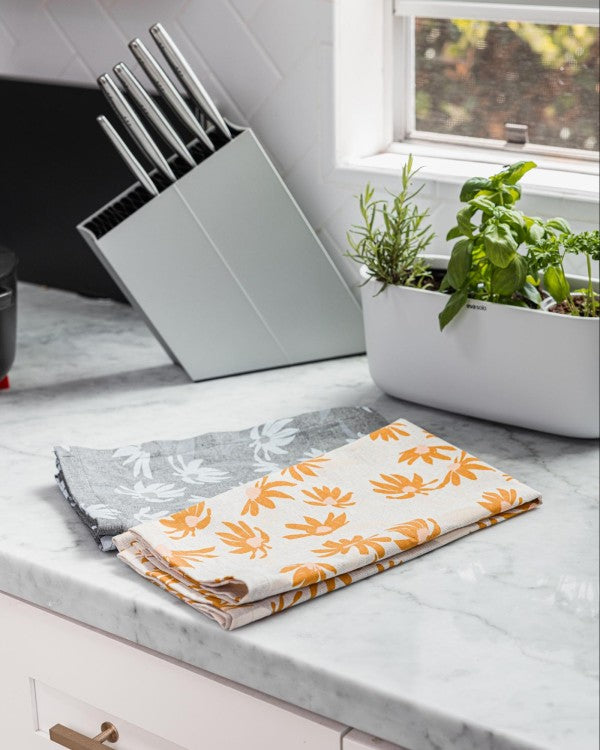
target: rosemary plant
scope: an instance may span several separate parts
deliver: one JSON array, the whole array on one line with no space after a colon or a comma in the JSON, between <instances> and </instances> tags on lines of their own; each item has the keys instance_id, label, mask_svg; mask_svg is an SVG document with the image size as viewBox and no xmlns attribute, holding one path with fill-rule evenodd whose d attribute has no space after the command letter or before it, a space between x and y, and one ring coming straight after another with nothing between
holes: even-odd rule
<instances>
[{"instance_id":1,"label":"rosemary plant","mask_svg":"<svg viewBox=\"0 0 600 750\"><path fill-rule=\"evenodd\" d=\"M374 199L374 189L368 182L364 192L358 198L362 224L353 226L347 235L352 251L346 255L367 268L370 277L382 283L379 293L389 285L399 285L426 288L431 286L432 277L426 262L420 255L432 241L434 235L429 224L424 224L429 211L420 211L414 200L423 187L412 189L412 181L419 170L413 170L413 158L411 154L402 170L400 193L390 193L392 200Z\"/></svg>"}]
</instances>

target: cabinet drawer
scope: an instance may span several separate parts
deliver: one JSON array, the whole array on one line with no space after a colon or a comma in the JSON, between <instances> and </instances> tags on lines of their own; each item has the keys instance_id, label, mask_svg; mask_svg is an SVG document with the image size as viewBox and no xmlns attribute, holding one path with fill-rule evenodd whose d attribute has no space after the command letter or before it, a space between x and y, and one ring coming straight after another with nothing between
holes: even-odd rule
<instances>
[{"instance_id":1,"label":"cabinet drawer","mask_svg":"<svg viewBox=\"0 0 600 750\"><path fill-rule=\"evenodd\" d=\"M60 723L86 736L92 737L98 734L103 722L110 722L118 728L119 738L117 743L106 742L106 748L129 750L184 750L181 746L152 734L120 717L79 700L68 694L44 684L37 680L31 680L34 715L34 726L39 734L46 737L51 727ZM59 748L61 746L49 742L49 747Z\"/></svg>"},{"instance_id":2,"label":"cabinet drawer","mask_svg":"<svg viewBox=\"0 0 600 750\"><path fill-rule=\"evenodd\" d=\"M116 744L106 743L106 747L119 750L246 750L339 750L347 727L210 674L174 661L0 593L0 662L3 668L0 678L0 713L3 729L11 741L4 746L21 750L50 750L60 747L49 740L48 728L57 722L89 736L97 735L101 722L112 720L122 737Z\"/></svg>"}]
</instances>

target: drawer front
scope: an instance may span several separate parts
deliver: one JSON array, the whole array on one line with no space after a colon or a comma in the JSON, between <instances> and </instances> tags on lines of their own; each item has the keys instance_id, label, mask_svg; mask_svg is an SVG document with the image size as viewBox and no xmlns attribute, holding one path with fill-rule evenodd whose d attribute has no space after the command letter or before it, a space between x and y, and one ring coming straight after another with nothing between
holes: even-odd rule
<instances>
[{"instance_id":1,"label":"drawer front","mask_svg":"<svg viewBox=\"0 0 600 750\"><path fill-rule=\"evenodd\" d=\"M407 749L356 730L352 730L344 736L342 746L343 750L407 750Z\"/></svg>"},{"instance_id":2,"label":"drawer front","mask_svg":"<svg viewBox=\"0 0 600 750\"><path fill-rule=\"evenodd\" d=\"M119 739L116 745L106 741L105 747L126 750L184 750L181 745L177 745L128 722L120 716L116 716L94 706L87 704L73 696L51 687L37 680L31 680L34 715L34 723L37 733L43 737L47 737L50 727L60 723L86 736L92 737L100 733L102 722L110 722L118 729ZM57 749L61 746L54 744Z\"/></svg>"},{"instance_id":3,"label":"drawer front","mask_svg":"<svg viewBox=\"0 0 600 750\"><path fill-rule=\"evenodd\" d=\"M0 662L3 668L0 678L0 715L3 727L15 750L49 750L60 747L49 740L48 728L57 722L89 736L97 734L102 721L113 721L123 739L111 746L118 750L315 750L339 750L347 727L210 674L181 664L0 593Z\"/></svg>"}]
</instances>

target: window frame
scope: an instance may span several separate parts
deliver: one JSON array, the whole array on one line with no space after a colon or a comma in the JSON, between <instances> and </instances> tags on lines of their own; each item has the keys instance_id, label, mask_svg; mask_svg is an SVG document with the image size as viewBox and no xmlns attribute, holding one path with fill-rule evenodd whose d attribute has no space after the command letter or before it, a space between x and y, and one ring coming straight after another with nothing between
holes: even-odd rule
<instances>
[{"instance_id":1,"label":"window frame","mask_svg":"<svg viewBox=\"0 0 600 750\"><path fill-rule=\"evenodd\" d=\"M445 0L394 0L393 10L392 49L393 62L392 79L393 143L390 150L397 153L405 151L407 146L420 147L427 151L440 147L451 147L453 151L460 150L464 159L472 161L494 161L503 153L518 154L547 160L548 166L559 170L590 173L590 166L595 165L594 174L598 171L599 152L530 143L520 145L498 140L422 131L416 130L415 99L415 43L415 17L446 18L475 18L479 20L502 21L510 20L529 21L535 23L579 23L595 26L599 25L599 11L593 8L570 8L565 6L547 5L531 0L527 3L497 3Z\"/></svg>"}]
</instances>

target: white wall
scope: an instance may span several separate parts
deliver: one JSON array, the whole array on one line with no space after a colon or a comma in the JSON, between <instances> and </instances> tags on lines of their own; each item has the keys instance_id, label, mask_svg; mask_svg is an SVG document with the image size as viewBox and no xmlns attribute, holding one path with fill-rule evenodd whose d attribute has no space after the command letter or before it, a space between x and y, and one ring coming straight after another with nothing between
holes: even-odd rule
<instances>
[{"instance_id":1,"label":"white wall","mask_svg":"<svg viewBox=\"0 0 600 750\"><path fill-rule=\"evenodd\" d=\"M147 27L158 19L165 24L225 114L233 120L251 125L273 158L279 170L343 274L350 282L356 279L354 264L344 258L346 228L357 219L354 196L365 179L349 171L347 177L334 170L334 4L352 0L0 0L0 75L94 85L95 77L121 59L132 61L125 42L137 35L147 38ZM541 216L563 215L571 221L575 229L589 228L597 221L598 204L528 195L522 202L522 209ZM440 237L434 250L447 251L442 237L452 224L457 205L458 186L429 181L422 195L422 202L430 207L434 228ZM378 177L376 183L395 188L395 179ZM369 0L375 6L381 0Z\"/></svg>"}]
</instances>

